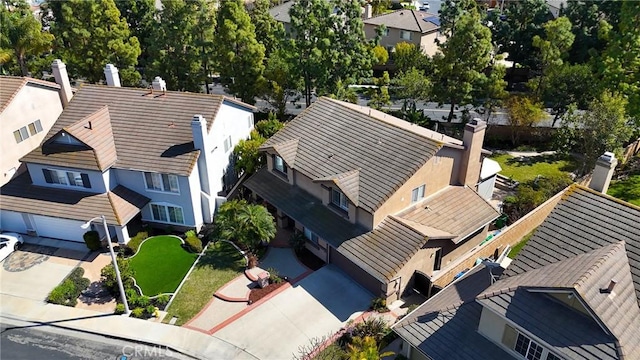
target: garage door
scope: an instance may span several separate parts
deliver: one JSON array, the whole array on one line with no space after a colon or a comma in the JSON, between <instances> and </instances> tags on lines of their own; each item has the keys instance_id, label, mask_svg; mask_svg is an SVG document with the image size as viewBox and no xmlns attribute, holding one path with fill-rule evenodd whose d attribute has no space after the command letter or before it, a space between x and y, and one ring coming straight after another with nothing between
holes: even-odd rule
<instances>
[{"instance_id":1,"label":"garage door","mask_svg":"<svg viewBox=\"0 0 640 360\"><path fill-rule=\"evenodd\" d=\"M0 211L0 228L2 231L11 232L26 233L26 227L22 217L21 213L14 212L5 210Z\"/></svg>"},{"instance_id":2,"label":"garage door","mask_svg":"<svg viewBox=\"0 0 640 360\"><path fill-rule=\"evenodd\" d=\"M87 230L81 228L82 222L78 221L47 217L35 215L33 217L36 229L39 236L81 242L83 242L83 235Z\"/></svg>"}]
</instances>

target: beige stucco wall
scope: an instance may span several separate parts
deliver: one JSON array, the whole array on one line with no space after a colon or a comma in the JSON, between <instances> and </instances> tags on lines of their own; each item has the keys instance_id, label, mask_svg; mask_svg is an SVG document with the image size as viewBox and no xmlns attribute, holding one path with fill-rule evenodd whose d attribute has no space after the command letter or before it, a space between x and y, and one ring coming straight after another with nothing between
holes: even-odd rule
<instances>
[{"instance_id":1,"label":"beige stucco wall","mask_svg":"<svg viewBox=\"0 0 640 360\"><path fill-rule=\"evenodd\" d=\"M431 33L425 34L421 37L420 42L420 46L423 52L424 53L429 56L433 56L439 51L439 47L437 43L436 44L436 39L443 43L446 39L446 37L442 35L437 31Z\"/></svg>"},{"instance_id":2,"label":"beige stucco wall","mask_svg":"<svg viewBox=\"0 0 640 360\"><path fill-rule=\"evenodd\" d=\"M411 40L401 38L401 30L394 28L388 28L389 33L380 37L380 45L388 49L394 47L401 42L405 42L413 44L417 47L422 49L423 53L429 56L433 56L437 52L439 48L435 41L436 37L441 41L445 41L445 36L440 36L438 30L430 33L422 34L418 32L411 32ZM377 25L365 24L365 34L367 39L370 40L375 39Z\"/></svg>"},{"instance_id":3,"label":"beige stucco wall","mask_svg":"<svg viewBox=\"0 0 640 360\"><path fill-rule=\"evenodd\" d=\"M62 107L58 90L37 85L28 84L23 86L0 115L0 125L3 129L0 133L0 186L6 184L11 178L12 168L18 169L20 165L19 159L40 145L62 111ZM13 132L37 120L40 120L43 131L35 135L31 135L24 141L16 143Z\"/></svg>"},{"instance_id":4,"label":"beige stucco wall","mask_svg":"<svg viewBox=\"0 0 640 360\"><path fill-rule=\"evenodd\" d=\"M415 271L418 270L428 275L433 272L433 266L435 258L434 255L437 249L435 248L426 247L419 250L401 269L396 275L402 279L402 281L399 294L402 296L407 286L413 286L413 276ZM392 301L396 300L396 298L389 298L388 300Z\"/></svg>"},{"instance_id":5,"label":"beige stucco wall","mask_svg":"<svg viewBox=\"0 0 640 360\"><path fill-rule=\"evenodd\" d=\"M388 199L383 204L375 213L373 219L373 227L377 226L387 215L394 214L412 205L411 200L412 190L425 183L425 198L433 194L451 184L455 184L462 150L443 147L420 169Z\"/></svg>"}]
</instances>

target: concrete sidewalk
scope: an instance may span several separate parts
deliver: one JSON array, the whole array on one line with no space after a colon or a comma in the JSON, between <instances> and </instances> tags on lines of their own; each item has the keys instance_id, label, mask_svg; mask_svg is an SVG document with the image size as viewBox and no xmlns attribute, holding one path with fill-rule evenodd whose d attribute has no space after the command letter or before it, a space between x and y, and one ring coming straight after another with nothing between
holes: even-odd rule
<instances>
[{"instance_id":1,"label":"concrete sidewalk","mask_svg":"<svg viewBox=\"0 0 640 360\"><path fill-rule=\"evenodd\" d=\"M189 329L116 315L105 314L94 311L44 303L40 301L3 294L0 294L0 317L4 318L31 322L38 326L45 326L58 327L133 341L153 345L165 346L171 349L198 359L258 359L256 356L215 336L211 336Z\"/></svg>"}]
</instances>

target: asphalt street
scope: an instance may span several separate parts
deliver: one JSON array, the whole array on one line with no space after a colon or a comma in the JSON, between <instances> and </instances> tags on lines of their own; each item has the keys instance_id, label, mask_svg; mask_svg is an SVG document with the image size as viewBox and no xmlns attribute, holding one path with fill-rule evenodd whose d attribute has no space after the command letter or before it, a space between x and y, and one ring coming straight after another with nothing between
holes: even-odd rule
<instances>
[{"instance_id":1,"label":"asphalt street","mask_svg":"<svg viewBox=\"0 0 640 360\"><path fill-rule=\"evenodd\" d=\"M108 338L100 336L29 323L9 321L2 319L0 326L0 359L23 360L43 359L52 360L76 360L80 359L103 360L181 360L189 358L161 347L145 345Z\"/></svg>"}]
</instances>

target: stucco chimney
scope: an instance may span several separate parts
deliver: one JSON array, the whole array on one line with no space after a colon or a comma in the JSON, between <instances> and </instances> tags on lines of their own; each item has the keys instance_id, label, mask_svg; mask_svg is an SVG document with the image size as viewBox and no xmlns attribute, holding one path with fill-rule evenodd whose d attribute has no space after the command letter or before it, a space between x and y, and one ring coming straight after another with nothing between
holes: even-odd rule
<instances>
[{"instance_id":1,"label":"stucco chimney","mask_svg":"<svg viewBox=\"0 0 640 360\"><path fill-rule=\"evenodd\" d=\"M209 170L208 172L209 163L208 158L213 150L213 141L207 141L207 120L201 115L198 114L193 116L191 123L193 141L195 149L200 150L200 155L198 159L198 167L200 175L201 188L206 193L210 195Z\"/></svg>"},{"instance_id":2,"label":"stucco chimney","mask_svg":"<svg viewBox=\"0 0 640 360\"><path fill-rule=\"evenodd\" d=\"M155 90L162 91L166 91L166 83L160 76L156 76L152 82L152 89Z\"/></svg>"},{"instance_id":3,"label":"stucco chimney","mask_svg":"<svg viewBox=\"0 0 640 360\"><path fill-rule=\"evenodd\" d=\"M464 152L463 152L459 181L462 185L466 185L475 189L479 179L481 167L481 154L486 128L486 122L476 118L465 125L463 139Z\"/></svg>"},{"instance_id":4,"label":"stucco chimney","mask_svg":"<svg viewBox=\"0 0 640 360\"><path fill-rule=\"evenodd\" d=\"M618 162L615 156L612 152L606 152L598 158L596 162L595 167L592 178L589 184L589 187L594 190L604 193L606 193L610 184L615 168Z\"/></svg>"},{"instance_id":5,"label":"stucco chimney","mask_svg":"<svg viewBox=\"0 0 640 360\"><path fill-rule=\"evenodd\" d=\"M56 83L61 87L59 94L63 107L63 108L67 106L73 96L73 92L72 91L68 74L66 69L66 65L59 59L55 59L52 64L52 69Z\"/></svg>"},{"instance_id":6,"label":"stucco chimney","mask_svg":"<svg viewBox=\"0 0 640 360\"><path fill-rule=\"evenodd\" d=\"M118 69L112 64L107 64L104 70L107 85L110 86L117 87L121 87L121 86Z\"/></svg>"},{"instance_id":7,"label":"stucco chimney","mask_svg":"<svg viewBox=\"0 0 640 360\"><path fill-rule=\"evenodd\" d=\"M371 18L373 14L372 12L372 8L371 4L367 3L364 8L364 12L363 17L365 20Z\"/></svg>"}]
</instances>

